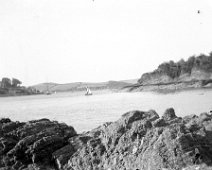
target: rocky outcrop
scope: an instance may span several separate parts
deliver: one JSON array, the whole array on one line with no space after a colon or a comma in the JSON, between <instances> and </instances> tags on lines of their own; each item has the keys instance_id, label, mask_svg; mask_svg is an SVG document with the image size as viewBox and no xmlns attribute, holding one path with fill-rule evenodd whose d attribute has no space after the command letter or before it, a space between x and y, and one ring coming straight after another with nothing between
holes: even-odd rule
<instances>
[{"instance_id":1,"label":"rocky outcrop","mask_svg":"<svg viewBox=\"0 0 212 170\"><path fill-rule=\"evenodd\" d=\"M179 77L173 78L169 76L165 73L157 71L152 72L143 74L139 80L140 84L145 85L158 85L169 84L173 83L174 84L182 82L199 82L208 80L212 80L212 73L210 72L206 72L206 71L195 68L193 68L189 74L187 73L181 73Z\"/></svg>"},{"instance_id":2,"label":"rocky outcrop","mask_svg":"<svg viewBox=\"0 0 212 170\"><path fill-rule=\"evenodd\" d=\"M183 118L176 116L173 108L168 108L161 117L153 110L145 112L141 111L133 111L125 113L120 119L115 122L106 123L103 125L83 134L77 134L72 127L45 119L23 123L16 122L16 124L11 124L15 129L3 128L2 127L12 122L6 119L0 120L1 124L1 142L0 148L1 154L1 162L0 167L10 167L28 170L33 169L49 169L72 170L151 170L173 170L208 169L212 169L212 134L212 115L209 113L203 113L198 116L194 115L187 116Z\"/></svg>"},{"instance_id":3,"label":"rocky outcrop","mask_svg":"<svg viewBox=\"0 0 212 170\"><path fill-rule=\"evenodd\" d=\"M139 79L138 80L137 84L132 85L125 88L124 90L133 91L155 91L172 90L170 91L177 90L195 88L203 88L201 87L207 88L212 87L212 53L208 54L210 55L206 55L202 54L198 56L194 57L195 56L189 57L187 61L184 61L182 58L180 61L176 62L171 61L160 64L157 69L154 70L154 71L142 74L141 78Z\"/></svg>"},{"instance_id":4,"label":"rocky outcrop","mask_svg":"<svg viewBox=\"0 0 212 170\"><path fill-rule=\"evenodd\" d=\"M4 167L10 169L23 169L31 166L30 170L37 167L55 167L53 158L52 153L61 148L67 145L69 138L76 135L74 128L54 121L53 122L47 119L42 119L34 121L30 121L25 123L13 122L9 119L0 119L0 136L1 134L0 143L0 167Z\"/></svg>"},{"instance_id":5,"label":"rocky outcrop","mask_svg":"<svg viewBox=\"0 0 212 170\"><path fill-rule=\"evenodd\" d=\"M135 169L143 170L168 169L179 170L191 166L196 166L196 164L206 164L206 167L212 164L212 144L210 140L212 136L211 131L211 120L212 116L208 114L201 114L199 117L195 116L183 118L180 118L176 116L172 108L167 110L160 119L156 112L151 110L147 112L135 111L129 112L123 115L121 119L113 123L107 124L100 127L78 137L72 139L72 143L82 143L76 146L70 145L69 147L76 150L74 154L70 153L66 162L63 162L57 159L57 164L60 169L78 169L115 170L119 169L126 170L137 170ZM63 151L56 156L63 155Z\"/></svg>"},{"instance_id":6,"label":"rocky outcrop","mask_svg":"<svg viewBox=\"0 0 212 170\"><path fill-rule=\"evenodd\" d=\"M149 73L144 73L139 80L139 83L143 85L157 84L164 83L168 83L173 82L173 79L166 74L165 73L155 72L151 72Z\"/></svg>"}]
</instances>

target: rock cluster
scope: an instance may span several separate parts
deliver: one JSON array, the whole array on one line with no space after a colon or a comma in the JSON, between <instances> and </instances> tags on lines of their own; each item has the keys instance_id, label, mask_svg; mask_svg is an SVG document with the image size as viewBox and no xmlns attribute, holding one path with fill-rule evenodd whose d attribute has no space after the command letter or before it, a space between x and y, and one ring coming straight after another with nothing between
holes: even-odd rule
<instances>
[{"instance_id":1,"label":"rock cluster","mask_svg":"<svg viewBox=\"0 0 212 170\"><path fill-rule=\"evenodd\" d=\"M0 164L1 170L12 169L16 170L21 169L33 169L34 165L36 165L39 167L45 167L45 169L50 169L51 167L55 168L55 163L52 157L52 153L57 150L67 145L70 137L76 136L76 132L73 127L68 126L64 124L60 124L54 120L53 122L47 119L43 119L32 121L26 122L28 123L13 122L9 119L1 119L0 122Z\"/></svg>"},{"instance_id":2,"label":"rock cluster","mask_svg":"<svg viewBox=\"0 0 212 170\"><path fill-rule=\"evenodd\" d=\"M139 111L133 111L126 113L118 120L112 123L107 123L97 128L82 134L76 134L75 130L71 127L57 122L52 122L47 119L32 121L26 123L12 122L8 119L1 119L0 122L0 156L0 167L18 169L33 170L40 169L79 170L172 170L178 170L203 169L212 169L212 143L212 115L208 113L203 113L198 116L194 115L187 116L183 118L176 116L173 107L165 111L164 115L160 118L158 114L153 110L145 112Z\"/></svg>"}]
</instances>

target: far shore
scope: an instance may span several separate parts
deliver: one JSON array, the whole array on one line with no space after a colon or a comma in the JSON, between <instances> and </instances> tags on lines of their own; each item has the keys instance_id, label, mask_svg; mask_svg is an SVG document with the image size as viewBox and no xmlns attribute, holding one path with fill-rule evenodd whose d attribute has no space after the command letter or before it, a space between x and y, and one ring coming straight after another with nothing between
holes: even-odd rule
<instances>
[{"instance_id":1,"label":"far shore","mask_svg":"<svg viewBox=\"0 0 212 170\"><path fill-rule=\"evenodd\" d=\"M203 82L201 81L187 81L183 82L176 82L164 83L146 84L136 84L128 86L127 86L124 88L123 89L124 91L135 92L149 91L161 93L170 93L184 91L188 91L202 89L212 89L212 83L203 84Z\"/></svg>"},{"instance_id":2,"label":"far shore","mask_svg":"<svg viewBox=\"0 0 212 170\"><path fill-rule=\"evenodd\" d=\"M166 85L156 86L151 85L149 86L145 86L145 87L141 85L137 86L126 87L121 89L104 89L92 90L93 95L98 95L114 93L120 93L125 92L129 93L140 92L150 92L162 94L176 93L181 92L187 91L206 90L212 90L212 87L194 87L174 88L174 85L170 84L172 85ZM67 94L71 94L71 96L81 96L85 94L85 91L80 91L76 90L78 91L62 91L55 93L51 93L50 95L44 94L46 93L30 94L18 94L14 95L4 94L0 94L0 98L3 97L12 97L37 96L49 96L49 97L57 95Z\"/></svg>"}]
</instances>

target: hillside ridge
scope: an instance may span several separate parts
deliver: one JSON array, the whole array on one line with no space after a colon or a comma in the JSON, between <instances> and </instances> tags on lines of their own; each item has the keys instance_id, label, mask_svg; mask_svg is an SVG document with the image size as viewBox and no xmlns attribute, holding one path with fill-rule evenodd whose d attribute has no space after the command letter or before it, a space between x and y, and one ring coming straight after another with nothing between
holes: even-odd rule
<instances>
[{"instance_id":1,"label":"hillside ridge","mask_svg":"<svg viewBox=\"0 0 212 170\"><path fill-rule=\"evenodd\" d=\"M69 91L82 91L86 89L86 85L87 86L92 90L101 90L105 89L116 90L121 89L124 87L132 85L136 80L134 79L132 80L128 80L114 81L112 80L104 82L77 82L61 84L57 83L43 83L31 86L31 87L35 88L40 91L44 92L48 89L52 91L62 92Z\"/></svg>"}]
</instances>

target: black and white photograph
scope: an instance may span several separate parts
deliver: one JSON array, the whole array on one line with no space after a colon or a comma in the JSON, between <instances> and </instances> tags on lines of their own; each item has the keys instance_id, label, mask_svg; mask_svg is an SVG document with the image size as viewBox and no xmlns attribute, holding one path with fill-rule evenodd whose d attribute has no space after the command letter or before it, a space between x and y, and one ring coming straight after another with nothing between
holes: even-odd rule
<instances>
[{"instance_id":1,"label":"black and white photograph","mask_svg":"<svg viewBox=\"0 0 212 170\"><path fill-rule=\"evenodd\" d=\"M0 170L212 170L212 0L0 0Z\"/></svg>"}]
</instances>

